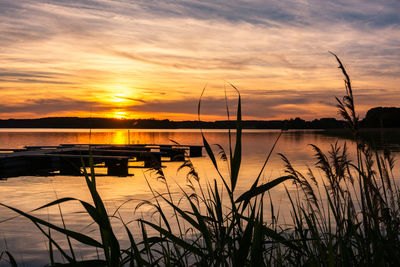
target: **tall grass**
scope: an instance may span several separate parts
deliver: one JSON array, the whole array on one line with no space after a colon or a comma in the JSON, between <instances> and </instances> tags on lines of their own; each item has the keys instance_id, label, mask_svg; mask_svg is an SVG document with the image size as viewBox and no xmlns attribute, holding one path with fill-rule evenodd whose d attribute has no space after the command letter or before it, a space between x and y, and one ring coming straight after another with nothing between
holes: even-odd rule
<instances>
[{"instance_id":1,"label":"tall grass","mask_svg":"<svg viewBox=\"0 0 400 267\"><path fill-rule=\"evenodd\" d=\"M351 162L346 145L332 144L330 150L325 152L313 145L316 161L315 166L323 176L316 177L310 167L306 175L294 169L289 159L281 155L285 168L285 175L262 184L260 178L278 141L278 137L253 183L246 191L239 195L237 191L242 154L242 133L241 100L239 91L232 85L238 94L236 118L235 143L232 139L234 135L229 131L229 145L227 153L220 145L218 155L216 155L202 132L202 140L208 156L219 177L204 185L200 184L199 177L191 161L187 160L179 169L187 169L189 189L181 189L179 201L173 193L161 168L154 170L165 185L165 192L157 192L149 185L154 201L142 201L135 209L139 209L145 204L156 210L156 220L138 218L141 234L140 240L135 240L131 226L115 214L111 215L119 219L129 241L129 246L123 249L114 232L102 200L97 190L93 164L89 175L84 168L84 177L92 198L91 203L71 198L63 198L44 205L37 210L61 204L68 201L79 201L98 228L100 235L97 239L66 229L65 224L58 226L5 204L0 204L29 219L48 238L50 265L55 266L52 248L58 251L70 266L265 266L394 266L399 264L400 258L399 230L400 226L399 191L393 176L394 160L387 150L383 155L369 147L358 137L358 120L350 78L339 58L334 55L345 78L346 93L342 99L337 98L339 112L353 131L356 156L356 162ZM298 189L296 194L286 192L291 204L291 223L281 224L272 199L268 201L269 191L286 181L291 181ZM103 251L98 259L82 261L76 258L70 239ZM62 248L51 234L52 230L64 234L68 240L68 248ZM229 171L226 177L220 169L218 157L227 163ZM0 254L0 258L8 255L11 263L13 258L9 252ZM197 110L200 117L201 97ZM267 214L266 204L270 207Z\"/></svg>"},{"instance_id":2,"label":"tall grass","mask_svg":"<svg viewBox=\"0 0 400 267\"><path fill-rule=\"evenodd\" d=\"M331 149L325 153L316 146L312 146L317 160L316 167L322 171L323 180L318 180L310 169L308 175L303 175L294 169L288 159L282 156L286 166L286 171L293 179L298 187L304 191L305 201L291 198L293 217L293 228L289 235L293 238L301 240L302 253L291 252L291 257L296 257L300 263L316 265L344 266L398 266L400 262L400 231L399 190L393 176L394 160L389 151L378 152L363 142L359 135L358 117L355 108L355 103L350 78L339 58L333 53L345 78L346 95L341 99L336 98L339 112L345 120L352 131L356 148L356 162L350 162L346 145L341 147L336 144L331 145ZM318 183L323 184L318 188ZM322 192L318 191L320 187ZM311 183L315 184L314 188Z\"/></svg>"}]
</instances>

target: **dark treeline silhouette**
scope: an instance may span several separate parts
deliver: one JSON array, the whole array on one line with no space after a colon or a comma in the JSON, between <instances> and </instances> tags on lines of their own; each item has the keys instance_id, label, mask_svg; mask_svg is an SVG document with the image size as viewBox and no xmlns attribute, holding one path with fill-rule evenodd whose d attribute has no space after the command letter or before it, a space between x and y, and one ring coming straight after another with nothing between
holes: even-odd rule
<instances>
[{"instance_id":1,"label":"dark treeline silhouette","mask_svg":"<svg viewBox=\"0 0 400 267\"><path fill-rule=\"evenodd\" d=\"M207 129L224 129L236 127L236 122L227 120L210 122L198 121L178 121L147 119L125 119L99 118L58 117L48 117L50 118L28 119L14 119L0 120L0 128L118 128L125 129L129 128L146 129L196 129L200 128ZM286 120L272 120L268 121L256 120L249 120L243 121L243 128L250 129L336 129L345 128L345 122L334 118L323 118L310 121L306 121L300 118ZM369 110L366 115L365 119L360 122L361 127L368 128L395 128L400 127L400 108L387 108L377 107Z\"/></svg>"},{"instance_id":2,"label":"dark treeline silhouette","mask_svg":"<svg viewBox=\"0 0 400 267\"><path fill-rule=\"evenodd\" d=\"M369 110L366 115L365 119L363 121L363 125L364 127L373 128L396 128L400 127L400 108L390 107L377 107Z\"/></svg>"},{"instance_id":3,"label":"dark treeline silhouette","mask_svg":"<svg viewBox=\"0 0 400 267\"><path fill-rule=\"evenodd\" d=\"M144 119L127 119L97 118L60 117L49 117L51 118L29 119L16 119L0 120L0 128L116 128L125 129L129 128L146 129L196 129L200 128L207 129L224 129L236 127L236 121L216 121L212 122L198 121L174 121L166 120ZM250 129L318 129L343 128L344 122L331 118L318 119L311 121L306 121L297 117L296 119L265 121L251 120L243 121L243 128Z\"/></svg>"}]
</instances>

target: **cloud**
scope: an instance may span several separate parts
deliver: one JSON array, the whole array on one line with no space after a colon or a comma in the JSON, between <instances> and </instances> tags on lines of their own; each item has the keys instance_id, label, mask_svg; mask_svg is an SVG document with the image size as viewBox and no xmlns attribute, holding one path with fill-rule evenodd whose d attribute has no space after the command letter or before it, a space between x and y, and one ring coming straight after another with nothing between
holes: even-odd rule
<instances>
[{"instance_id":1,"label":"cloud","mask_svg":"<svg viewBox=\"0 0 400 267\"><path fill-rule=\"evenodd\" d=\"M45 115L50 114L55 112L70 111L76 111L89 110L92 105L97 103L85 101L81 101L67 98L63 99L49 99L43 98L41 99L29 99L22 103L14 104L4 104L4 103L0 105L0 112L15 113L23 113L28 112L39 115ZM96 108L101 108L101 105L95 105Z\"/></svg>"},{"instance_id":2,"label":"cloud","mask_svg":"<svg viewBox=\"0 0 400 267\"><path fill-rule=\"evenodd\" d=\"M332 51L338 54L344 62L353 80L361 111L370 106L399 104L400 50L400 27L399 2L394 0L375 1L369 0L330 1L314 0L303 1L253 0L249 1L181 0L158 1L148 0L129 1L121 0L110 1L102 0L23 0L19 1L4 1L0 3L0 65L0 98L14 101L6 106L19 113L19 103L25 103L24 112L43 114L47 112L83 112L77 103L96 103L103 112L113 107L103 103L118 92L137 102L131 108L137 112L179 114L194 114L198 95L205 83L212 89L212 96L206 112L210 115L223 116L224 112L219 103L227 80L241 89L246 104L244 112L250 117L267 119L281 116L315 116L319 113L336 115L330 100L343 86L341 75L334 60L326 51ZM68 101L43 103L43 110L28 98L45 99L50 92L55 101L68 95Z\"/></svg>"},{"instance_id":3,"label":"cloud","mask_svg":"<svg viewBox=\"0 0 400 267\"><path fill-rule=\"evenodd\" d=\"M136 98L126 97L118 96L115 98L131 101L145 103L146 103L148 102L142 99Z\"/></svg>"},{"instance_id":4,"label":"cloud","mask_svg":"<svg viewBox=\"0 0 400 267\"><path fill-rule=\"evenodd\" d=\"M51 76L41 74L31 73L12 72L11 72L0 72L0 77L12 78L17 77L22 77L45 78L51 78Z\"/></svg>"}]
</instances>

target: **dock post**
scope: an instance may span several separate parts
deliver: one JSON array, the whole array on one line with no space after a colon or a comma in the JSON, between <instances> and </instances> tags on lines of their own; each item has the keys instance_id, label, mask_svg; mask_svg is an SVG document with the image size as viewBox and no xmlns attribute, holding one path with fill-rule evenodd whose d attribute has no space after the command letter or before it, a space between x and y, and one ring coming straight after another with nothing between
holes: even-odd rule
<instances>
[{"instance_id":1,"label":"dock post","mask_svg":"<svg viewBox=\"0 0 400 267\"><path fill-rule=\"evenodd\" d=\"M60 170L60 175L70 175L77 176L81 175L81 169L80 171L81 165L81 161L80 159L64 158L59 158Z\"/></svg>"},{"instance_id":2,"label":"dock post","mask_svg":"<svg viewBox=\"0 0 400 267\"><path fill-rule=\"evenodd\" d=\"M169 152L170 160L173 161L185 161L185 149L179 148L172 148Z\"/></svg>"},{"instance_id":3,"label":"dock post","mask_svg":"<svg viewBox=\"0 0 400 267\"><path fill-rule=\"evenodd\" d=\"M149 154L142 158L144 161L144 167L147 168L152 168L157 169L161 168L161 156L159 155Z\"/></svg>"},{"instance_id":4,"label":"dock post","mask_svg":"<svg viewBox=\"0 0 400 267\"><path fill-rule=\"evenodd\" d=\"M202 146L190 146L189 149L189 156L192 157L202 157Z\"/></svg>"},{"instance_id":5,"label":"dock post","mask_svg":"<svg viewBox=\"0 0 400 267\"><path fill-rule=\"evenodd\" d=\"M111 159L113 160L108 160L104 163L107 167L107 175L113 176L117 176L124 177L129 175L128 170L128 159Z\"/></svg>"},{"instance_id":6,"label":"dock post","mask_svg":"<svg viewBox=\"0 0 400 267\"><path fill-rule=\"evenodd\" d=\"M22 157L14 157L12 158L1 158L0 161L0 178L16 177L19 176L26 175L30 175L28 163L28 161Z\"/></svg>"}]
</instances>

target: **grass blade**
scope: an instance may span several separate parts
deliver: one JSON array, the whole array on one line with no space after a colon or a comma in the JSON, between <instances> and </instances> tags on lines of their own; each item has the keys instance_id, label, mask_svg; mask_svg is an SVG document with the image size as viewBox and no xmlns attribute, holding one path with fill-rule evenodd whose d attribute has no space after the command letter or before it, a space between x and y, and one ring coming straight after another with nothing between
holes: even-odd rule
<instances>
[{"instance_id":1,"label":"grass blade","mask_svg":"<svg viewBox=\"0 0 400 267\"><path fill-rule=\"evenodd\" d=\"M292 179L292 176L282 176L272 181L262 185L252 188L244 193L235 201L236 203L243 202L243 201L248 203L252 198L259 195L264 193L272 188L289 179Z\"/></svg>"}]
</instances>

